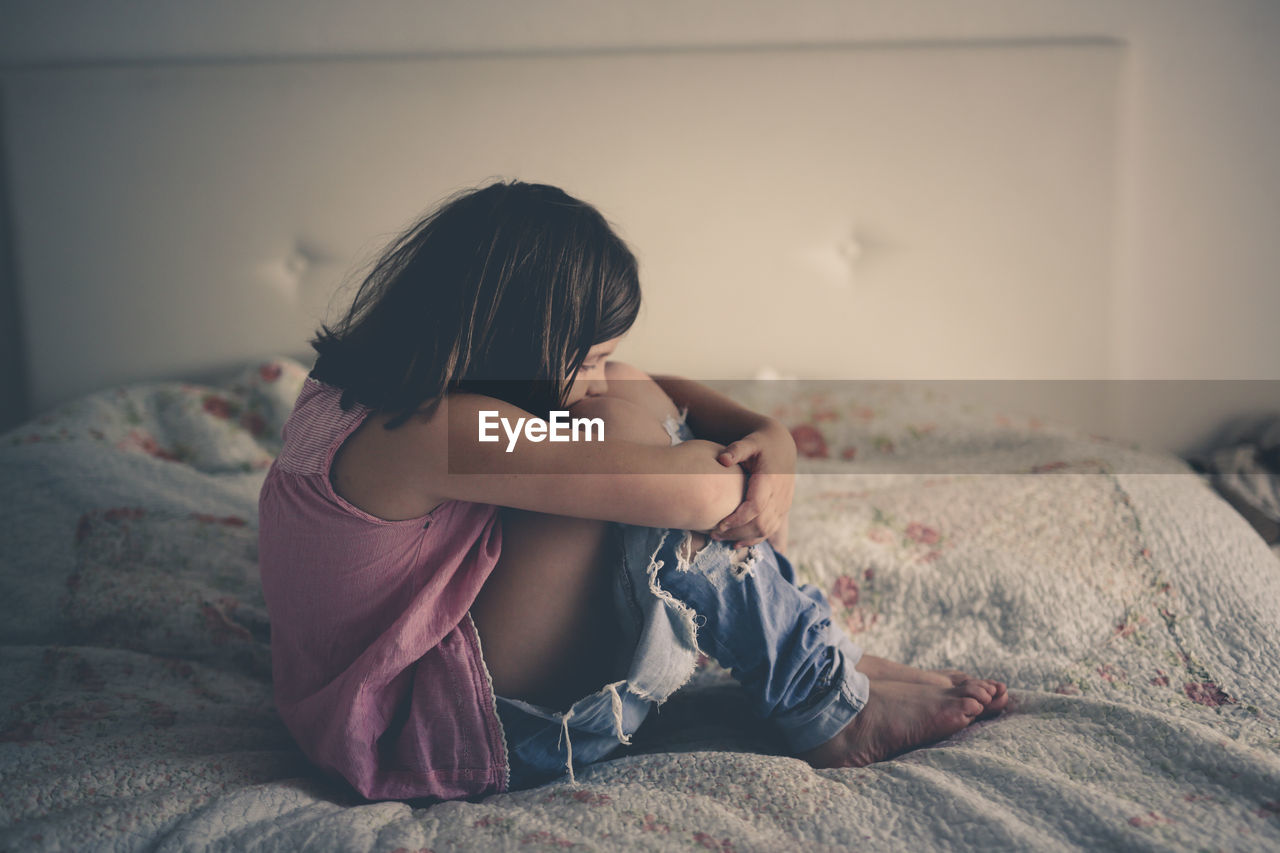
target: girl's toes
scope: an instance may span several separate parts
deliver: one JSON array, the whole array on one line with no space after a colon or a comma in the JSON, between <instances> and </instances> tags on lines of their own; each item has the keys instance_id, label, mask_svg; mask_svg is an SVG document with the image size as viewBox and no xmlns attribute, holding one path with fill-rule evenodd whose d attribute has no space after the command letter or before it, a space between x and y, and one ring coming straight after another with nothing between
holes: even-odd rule
<instances>
[{"instance_id":1,"label":"girl's toes","mask_svg":"<svg viewBox=\"0 0 1280 853\"><path fill-rule=\"evenodd\" d=\"M955 695L969 697L981 702L984 707L992 701L992 695L991 691L983 681L970 679L951 689Z\"/></svg>"},{"instance_id":2,"label":"girl's toes","mask_svg":"<svg viewBox=\"0 0 1280 853\"><path fill-rule=\"evenodd\" d=\"M1010 699L1007 687L1003 682L995 681L988 681L993 687L991 694L991 700L985 704L985 711L977 718L985 720L997 716L1008 706Z\"/></svg>"}]
</instances>

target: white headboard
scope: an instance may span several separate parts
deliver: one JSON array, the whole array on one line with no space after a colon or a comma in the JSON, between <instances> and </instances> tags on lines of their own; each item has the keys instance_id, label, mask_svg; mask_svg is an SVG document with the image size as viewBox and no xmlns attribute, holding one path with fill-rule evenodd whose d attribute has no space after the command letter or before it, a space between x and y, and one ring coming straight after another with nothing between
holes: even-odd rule
<instances>
[{"instance_id":1,"label":"white headboard","mask_svg":"<svg viewBox=\"0 0 1280 853\"><path fill-rule=\"evenodd\" d=\"M387 239L451 191L499 176L552 182L602 208L641 260L646 307L620 355L651 370L708 378L750 377L763 365L800 376L863 378L1106 378L1109 338L1121 44L1099 42L965 44L263 62L84 65L10 70L5 76L5 125L13 252L32 412L113 383L160 377L189 377L274 353L302 355L337 286Z\"/></svg>"}]
</instances>

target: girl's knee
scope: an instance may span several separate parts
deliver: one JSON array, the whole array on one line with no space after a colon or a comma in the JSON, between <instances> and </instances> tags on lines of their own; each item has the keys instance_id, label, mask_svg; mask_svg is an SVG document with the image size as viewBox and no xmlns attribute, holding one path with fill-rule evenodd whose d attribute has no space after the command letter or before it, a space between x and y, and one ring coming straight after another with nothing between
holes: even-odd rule
<instances>
[{"instance_id":1,"label":"girl's knee","mask_svg":"<svg viewBox=\"0 0 1280 853\"><path fill-rule=\"evenodd\" d=\"M662 425L650 412L630 400L606 395L586 397L569 408L572 417L600 418L604 423L604 433L606 440L621 440L663 446L671 445L671 439Z\"/></svg>"}]
</instances>

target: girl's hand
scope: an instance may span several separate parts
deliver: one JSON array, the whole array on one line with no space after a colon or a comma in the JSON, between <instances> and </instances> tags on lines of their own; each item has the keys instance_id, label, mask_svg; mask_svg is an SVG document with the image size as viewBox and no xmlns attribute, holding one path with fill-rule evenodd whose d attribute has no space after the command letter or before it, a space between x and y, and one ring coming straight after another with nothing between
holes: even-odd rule
<instances>
[{"instance_id":1,"label":"girl's hand","mask_svg":"<svg viewBox=\"0 0 1280 853\"><path fill-rule=\"evenodd\" d=\"M748 475L746 496L740 505L720 522L712 532L713 539L734 541L735 547L751 546L779 535L785 545L786 531L786 517L793 499L796 450L794 441L786 427L770 417L762 427L727 446L717 458L725 467L740 463Z\"/></svg>"},{"instance_id":2,"label":"girl's hand","mask_svg":"<svg viewBox=\"0 0 1280 853\"><path fill-rule=\"evenodd\" d=\"M774 550L780 554L785 553L788 543L788 530L789 514L783 516L782 523L780 529L768 538Z\"/></svg>"}]
</instances>

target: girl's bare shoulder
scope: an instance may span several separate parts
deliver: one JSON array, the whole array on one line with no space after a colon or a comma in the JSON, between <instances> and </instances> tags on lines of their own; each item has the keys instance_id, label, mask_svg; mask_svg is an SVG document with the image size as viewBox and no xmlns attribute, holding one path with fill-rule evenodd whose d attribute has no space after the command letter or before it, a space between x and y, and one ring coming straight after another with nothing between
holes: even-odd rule
<instances>
[{"instance_id":1,"label":"girl's bare shoulder","mask_svg":"<svg viewBox=\"0 0 1280 853\"><path fill-rule=\"evenodd\" d=\"M431 489L422 476L422 465L406 465L405 461L421 452L422 442L413 434L429 428L426 419L413 418L401 428L390 430L383 428L393 415L373 412L346 440L335 455L329 471L330 481L336 493L349 503L377 518L391 521L418 518L427 514L446 501Z\"/></svg>"},{"instance_id":2,"label":"girl's bare shoulder","mask_svg":"<svg viewBox=\"0 0 1280 853\"><path fill-rule=\"evenodd\" d=\"M417 412L391 430L384 427L395 417L392 413L373 412L346 440L335 455L330 470L330 481L338 495L361 510L383 520L400 520L423 517L447 500L439 483L449 471L450 424L452 420L455 439L469 423L473 432L477 413L482 409L508 407L507 403L477 394L451 391L431 413Z\"/></svg>"}]
</instances>

